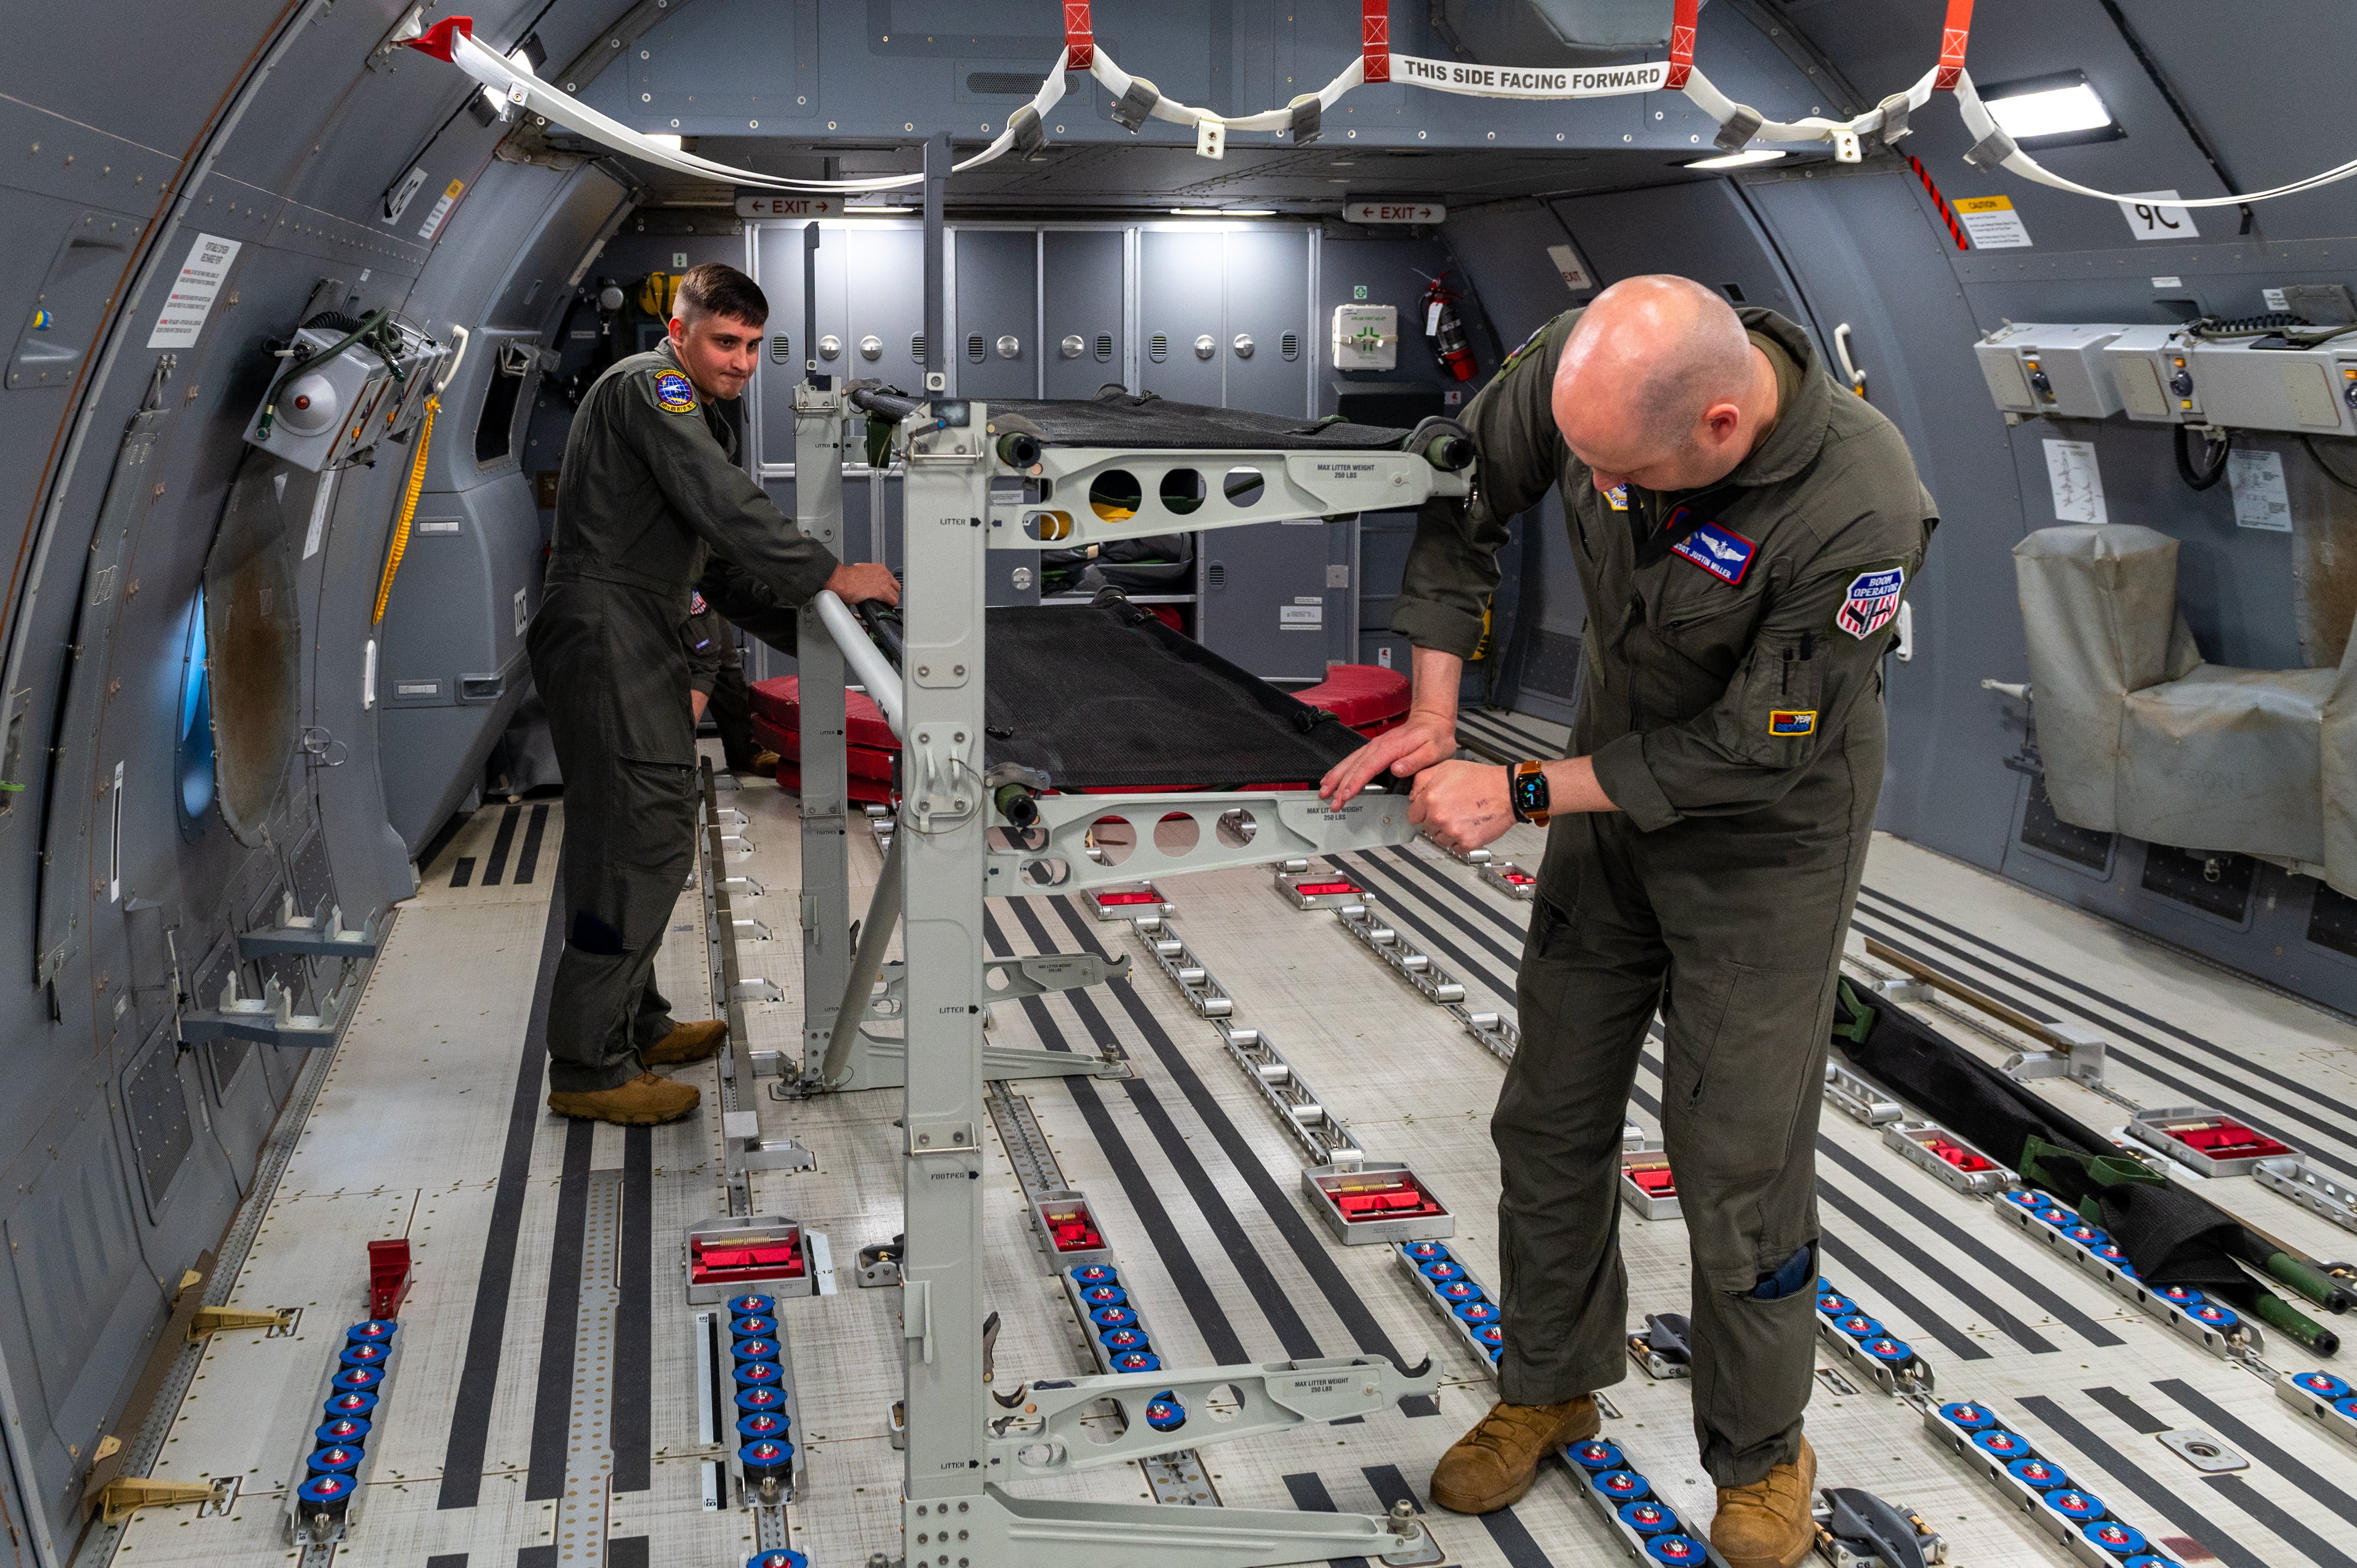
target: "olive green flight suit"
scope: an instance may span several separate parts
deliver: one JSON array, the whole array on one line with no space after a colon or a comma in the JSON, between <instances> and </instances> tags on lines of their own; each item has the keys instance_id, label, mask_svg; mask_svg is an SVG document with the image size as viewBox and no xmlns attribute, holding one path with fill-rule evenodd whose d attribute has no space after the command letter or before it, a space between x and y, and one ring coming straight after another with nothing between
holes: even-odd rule
<instances>
[{"instance_id":1,"label":"olive green flight suit","mask_svg":"<svg viewBox=\"0 0 2357 1568\"><path fill-rule=\"evenodd\" d=\"M547 1026L553 1092L595 1091L625 1083L643 1070L637 1053L670 1029L669 1007L651 983L655 956L693 861L695 786L686 633L692 585L722 578L781 613L813 597L838 564L831 552L801 535L736 462L734 433L688 381L667 345L611 366L581 400L564 456L544 599L529 629L528 649L565 784L564 885L566 940L554 980ZM725 556L736 574L706 571Z\"/></svg>"},{"instance_id":2,"label":"olive green flight suit","mask_svg":"<svg viewBox=\"0 0 2357 1568\"><path fill-rule=\"evenodd\" d=\"M736 629L698 588L691 597L691 616L685 633L691 692L702 693L707 700L706 713L719 733L726 768L733 772L749 770L755 754L751 737L749 689L736 640Z\"/></svg>"},{"instance_id":3,"label":"olive green flight suit","mask_svg":"<svg viewBox=\"0 0 2357 1568\"><path fill-rule=\"evenodd\" d=\"M1512 1403L1555 1403L1620 1380L1631 1322L1617 1233L1620 1122L1657 1007L1663 1021L1661 1121L1692 1251L1693 1406L1702 1461L1718 1486L1747 1486L1796 1455L1812 1374L1815 1262L1814 1140L1835 970L1868 843L1887 745L1880 663L1937 519L1900 433L1826 373L1802 329L1771 311L1738 312L1779 375L1779 416L1759 446L1721 484L1689 494L1599 493L1554 424L1550 403L1556 364L1577 312L1566 313L1520 350L1464 414L1481 456L1474 498L1429 503L1421 515L1393 627L1418 645L1470 654L1510 522L1560 484L1587 613L1584 680L1570 755L1588 755L1617 812L1560 814L1551 824L1517 990L1522 1042L1491 1124L1501 1162L1502 1396Z\"/></svg>"}]
</instances>

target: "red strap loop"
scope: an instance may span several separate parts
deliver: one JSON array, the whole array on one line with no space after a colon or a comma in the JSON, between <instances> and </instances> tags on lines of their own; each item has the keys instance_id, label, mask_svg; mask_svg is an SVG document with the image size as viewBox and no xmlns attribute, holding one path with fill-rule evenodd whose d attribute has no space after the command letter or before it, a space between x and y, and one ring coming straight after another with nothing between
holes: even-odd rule
<instances>
[{"instance_id":1,"label":"red strap loop","mask_svg":"<svg viewBox=\"0 0 2357 1568\"><path fill-rule=\"evenodd\" d=\"M473 38L472 17L460 16L448 17L436 24L415 38L404 40L406 46L447 62L454 61L455 49L454 34Z\"/></svg>"},{"instance_id":2,"label":"red strap loop","mask_svg":"<svg viewBox=\"0 0 2357 1568\"><path fill-rule=\"evenodd\" d=\"M1663 82L1665 91L1679 91L1685 87L1693 68L1697 27L1698 0L1676 0L1669 42L1669 69Z\"/></svg>"},{"instance_id":3,"label":"red strap loop","mask_svg":"<svg viewBox=\"0 0 2357 1568\"><path fill-rule=\"evenodd\" d=\"M1090 0L1064 0L1063 5L1066 50L1065 70L1083 72L1092 68L1094 49Z\"/></svg>"},{"instance_id":4,"label":"red strap loop","mask_svg":"<svg viewBox=\"0 0 2357 1568\"><path fill-rule=\"evenodd\" d=\"M1362 0L1362 81L1367 83L1391 81L1388 0Z\"/></svg>"},{"instance_id":5,"label":"red strap loop","mask_svg":"<svg viewBox=\"0 0 2357 1568\"><path fill-rule=\"evenodd\" d=\"M1943 33L1934 86L1939 91L1953 91L1964 66L1972 17L1974 0L1949 0Z\"/></svg>"}]
</instances>

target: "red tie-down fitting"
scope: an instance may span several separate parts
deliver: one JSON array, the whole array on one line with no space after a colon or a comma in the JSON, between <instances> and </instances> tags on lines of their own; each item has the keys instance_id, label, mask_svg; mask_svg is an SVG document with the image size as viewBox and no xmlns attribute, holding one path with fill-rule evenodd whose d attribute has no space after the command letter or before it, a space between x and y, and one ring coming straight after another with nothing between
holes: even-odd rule
<instances>
[{"instance_id":1,"label":"red tie-down fitting","mask_svg":"<svg viewBox=\"0 0 2357 1568\"><path fill-rule=\"evenodd\" d=\"M1445 274L1428 279L1423 300L1426 336L1434 340L1435 350L1443 364L1458 381L1470 381L1478 372L1478 366L1454 305L1460 296L1447 287L1444 280L1452 274Z\"/></svg>"}]
</instances>

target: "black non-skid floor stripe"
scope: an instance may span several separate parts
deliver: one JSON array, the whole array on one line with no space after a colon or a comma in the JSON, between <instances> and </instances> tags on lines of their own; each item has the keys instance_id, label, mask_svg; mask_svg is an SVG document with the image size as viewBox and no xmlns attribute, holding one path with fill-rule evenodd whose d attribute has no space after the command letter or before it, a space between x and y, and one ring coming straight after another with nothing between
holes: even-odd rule
<instances>
[{"instance_id":1,"label":"black non-skid floor stripe","mask_svg":"<svg viewBox=\"0 0 2357 1568\"><path fill-rule=\"evenodd\" d=\"M2114 1046L2109 1052L2111 1059L2200 1102L2220 1102L2264 1134L2302 1148L2323 1163L2344 1171L2357 1170L2347 1159L2318 1155L2313 1146L2316 1137L2287 1131L2247 1108L2253 1102L2307 1123L2314 1134L2357 1151L2357 1137L2287 1102L2233 1080L2222 1069L2211 1067L2144 1039L2142 1046L2191 1071L2217 1080L2212 1084L2196 1084ZM1966 964L1977 961L1950 942L1896 926L1866 923L1889 918L1861 909L1858 929L1911 960L2029 1013L2020 993L2008 994L2005 982L2012 977L1971 973L1912 944L1944 950ZM2020 990L2067 1008L2070 1004L2041 988L2014 981Z\"/></svg>"},{"instance_id":2,"label":"black non-skid floor stripe","mask_svg":"<svg viewBox=\"0 0 2357 1568\"><path fill-rule=\"evenodd\" d=\"M1931 1308L1839 1237L1820 1231L1820 1247L1825 1254L1836 1260L1836 1287L1863 1298L1878 1311L1904 1313L1906 1319L1929 1334L1961 1360L1990 1359L1992 1353L1979 1342ZM1846 1288L1854 1279L1859 1283L1854 1292ZM1952 1272L1932 1277L1953 1279Z\"/></svg>"},{"instance_id":3,"label":"black non-skid floor stripe","mask_svg":"<svg viewBox=\"0 0 2357 1568\"><path fill-rule=\"evenodd\" d=\"M468 1558L466 1552L430 1555L425 1563L425 1568L467 1568Z\"/></svg>"},{"instance_id":4,"label":"black non-skid floor stripe","mask_svg":"<svg viewBox=\"0 0 2357 1568\"><path fill-rule=\"evenodd\" d=\"M610 1539L607 1541L605 1557L606 1568L648 1568L651 1561L651 1537L638 1536Z\"/></svg>"},{"instance_id":5,"label":"black non-skid floor stripe","mask_svg":"<svg viewBox=\"0 0 2357 1568\"><path fill-rule=\"evenodd\" d=\"M469 886L476 864L475 858L470 856L458 856L456 861L448 886L455 888Z\"/></svg>"},{"instance_id":6,"label":"black non-skid floor stripe","mask_svg":"<svg viewBox=\"0 0 2357 1568\"><path fill-rule=\"evenodd\" d=\"M564 944L564 865L560 854L513 1096L491 1214L486 1228L471 1321L458 1385L451 1403L451 1422L436 1507L442 1509L475 1507L479 1499L489 1434L511 1295L516 1249L540 1111L541 1088L545 1069L547 1018L554 978Z\"/></svg>"},{"instance_id":7,"label":"black non-skid floor stripe","mask_svg":"<svg viewBox=\"0 0 2357 1568\"><path fill-rule=\"evenodd\" d=\"M2282 1564L2271 1564L2190 1503L2179 1490L2151 1476L2048 1396L2023 1396L2018 1402L2147 1507L2174 1524L2231 1568L2282 1568Z\"/></svg>"},{"instance_id":8,"label":"black non-skid floor stripe","mask_svg":"<svg viewBox=\"0 0 2357 1568\"><path fill-rule=\"evenodd\" d=\"M1243 1288L1260 1308L1288 1357L1317 1359L1325 1353L1209 1174L1150 1085L1135 1076L1120 1082L1130 1101L1230 1260ZM1096 1003L1083 990L1060 992L1060 999L1071 1005L1089 1037L1100 1043L1116 1038ZM1015 901L1012 910L1039 951L1051 950L1045 925L1028 901Z\"/></svg>"},{"instance_id":9,"label":"black non-skid floor stripe","mask_svg":"<svg viewBox=\"0 0 2357 1568\"><path fill-rule=\"evenodd\" d=\"M1335 1513L1339 1510L1322 1479L1312 1472L1285 1475L1281 1479L1297 1509L1308 1512ZM1330 1568L1369 1568L1368 1560L1361 1555L1328 1560Z\"/></svg>"},{"instance_id":10,"label":"black non-skid floor stripe","mask_svg":"<svg viewBox=\"0 0 2357 1568\"><path fill-rule=\"evenodd\" d=\"M2147 1034L2113 1024L2114 1029L2190 1069L2217 1075L2227 1071L2239 1076L2223 1080L2240 1090L2245 1079L2257 1078L2357 1123L2357 1106L2325 1093L2315 1082L2304 1082L2241 1057L2227 1047L2144 1011L1972 932L1866 886L1860 892L1915 920L1976 946L2007 961L2078 994L2107 1011L2130 1019L2215 1058L2223 1068L2212 1067L2187 1058ZM2087 1010L2066 998L2010 976L2006 976L2057 1005L2087 1016ZM1884 920L1897 920L1901 917L1877 910ZM1987 962L1959 954L1991 969Z\"/></svg>"},{"instance_id":11,"label":"black non-skid floor stripe","mask_svg":"<svg viewBox=\"0 0 2357 1568\"><path fill-rule=\"evenodd\" d=\"M1326 1251L1325 1245L1283 1187L1275 1179L1133 984L1125 979L1108 982L1109 988L1258 1201L1361 1353L1382 1355L1400 1368L1406 1364L1379 1322ZM1086 950L1105 954L1089 920L1066 896L1052 900L1062 920ZM1438 1403L1428 1396L1411 1393L1396 1402L1404 1413L1413 1416L1438 1414Z\"/></svg>"},{"instance_id":12,"label":"black non-skid floor stripe","mask_svg":"<svg viewBox=\"0 0 2357 1568\"><path fill-rule=\"evenodd\" d=\"M653 1170L651 1127L634 1126L625 1129L621 1228L617 1263L620 1284L609 1380L610 1442L613 1457L612 1487L615 1492L644 1491L651 1487L652 1216Z\"/></svg>"},{"instance_id":13,"label":"black non-skid floor stripe","mask_svg":"<svg viewBox=\"0 0 2357 1568\"><path fill-rule=\"evenodd\" d=\"M2106 1386L2083 1388L2082 1392L2110 1413L2141 1435L2153 1435L2171 1429L2170 1423L2136 1403L2135 1400L2118 1389Z\"/></svg>"},{"instance_id":14,"label":"black non-skid floor stripe","mask_svg":"<svg viewBox=\"0 0 2357 1568\"><path fill-rule=\"evenodd\" d=\"M1530 904L1523 903L1516 913L1482 896L1469 881L1449 875L1439 863L1419 856L1405 846L1393 846L1388 853L1390 860L1424 878L1458 903L1485 917L1506 935L1510 950L1518 950L1527 938Z\"/></svg>"},{"instance_id":15,"label":"black non-skid floor stripe","mask_svg":"<svg viewBox=\"0 0 2357 1568\"><path fill-rule=\"evenodd\" d=\"M542 803L533 805L530 813L512 882L518 886L532 884L535 875L550 812L549 804Z\"/></svg>"},{"instance_id":16,"label":"black non-skid floor stripe","mask_svg":"<svg viewBox=\"0 0 2357 1568\"><path fill-rule=\"evenodd\" d=\"M1552 1560L1519 1517L1509 1508L1480 1516L1480 1520L1496 1546L1512 1568L1553 1568Z\"/></svg>"},{"instance_id":17,"label":"black non-skid floor stripe","mask_svg":"<svg viewBox=\"0 0 2357 1568\"><path fill-rule=\"evenodd\" d=\"M1836 1144L1820 1138L1819 1152L1882 1195L1886 1200L1967 1256L2025 1297L2038 1304L2054 1319L2093 1345L2107 1347L2123 1345L2124 1339L2044 1283L1940 1214Z\"/></svg>"},{"instance_id":18,"label":"black non-skid floor stripe","mask_svg":"<svg viewBox=\"0 0 2357 1568\"><path fill-rule=\"evenodd\" d=\"M2242 1475L2229 1474L2204 1477L2213 1492L2279 1537L2321 1568L2357 1568L2357 1561L2337 1548L2272 1499L2258 1491Z\"/></svg>"},{"instance_id":19,"label":"black non-skid floor stripe","mask_svg":"<svg viewBox=\"0 0 2357 1568\"><path fill-rule=\"evenodd\" d=\"M1370 852L1358 855L1359 868L1383 880L1394 890L1393 897L1403 896L1415 900L1494 959L1510 975L1518 973L1526 929L1510 926L1511 940L1503 940L1484 923L1477 923L1460 912L1460 901L1450 896L1457 889L1403 850L1394 852L1397 860L1381 860ZM1398 861L1408 861L1442 885L1440 894L1426 890L1405 875Z\"/></svg>"},{"instance_id":20,"label":"black non-skid floor stripe","mask_svg":"<svg viewBox=\"0 0 2357 1568\"><path fill-rule=\"evenodd\" d=\"M538 1366L525 1500L542 1500L564 1496L574 1408L575 1357L596 1122L576 1118L566 1122L563 1165L554 1226Z\"/></svg>"},{"instance_id":21,"label":"black non-skid floor stripe","mask_svg":"<svg viewBox=\"0 0 2357 1568\"><path fill-rule=\"evenodd\" d=\"M1159 1195L1113 1119L1094 1081L1075 1074L1061 1079L1123 1189L1211 1357L1219 1364L1236 1364L1251 1359L1232 1323L1176 1228ZM1024 1011L1044 1047L1068 1052L1071 1047L1039 996L1023 998ZM985 911L985 936L995 956L1010 956L1013 950L994 916Z\"/></svg>"},{"instance_id":22,"label":"black non-skid floor stripe","mask_svg":"<svg viewBox=\"0 0 2357 1568\"><path fill-rule=\"evenodd\" d=\"M2357 1499L2182 1380L2156 1380L2154 1387L2200 1419L2209 1429L2298 1487L2316 1501L2352 1525L2357 1525Z\"/></svg>"},{"instance_id":23,"label":"black non-skid floor stripe","mask_svg":"<svg viewBox=\"0 0 2357 1568\"><path fill-rule=\"evenodd\" d=\"M480 884L485 886L498 886L501 881L513 843L521 813L519 806L511 804L503 808Z\"/></svg>"},{"instance_id":24,"label":"black non-skid floor stripe","mask_svg":"<svg viewBox=\"0 0 2357 1568\"><path fill-rule=\"evenodd\" d=\"M554 1544L523 1547L518 1550L516 1568L556 1568L559 1561L559 1549Z\"/></svg>"},{"instance_id":25,"label":"black non-skid floor stripe","mask_svg":"<svg viewBox=\"0 0 2357 1568\"><path fill-rule=\"evenodd\" d=\"M1384 1509L1390 1510L1405 1500L1416 1513L1425 1511L1424 1504L1397 1466L1385 1464L1362 1467L1361 1473Z\"/></svg>"}]
</instances>

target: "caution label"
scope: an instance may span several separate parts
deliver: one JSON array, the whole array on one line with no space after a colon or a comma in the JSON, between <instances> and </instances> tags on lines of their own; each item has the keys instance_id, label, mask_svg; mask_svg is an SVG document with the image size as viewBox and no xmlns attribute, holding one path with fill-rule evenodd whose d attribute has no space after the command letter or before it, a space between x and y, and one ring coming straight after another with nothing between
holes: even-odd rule
<instances>
[{"instance_id":1,"label":"caution label","mask_svg":"<svg viewBox=\"0 0 2357 1568\"><path fill-rule=\"evenodd\" d=\"M1953 209L1975 249L2029 248L2033 242L2008 197L1999 195L1962 199L1952 201Z\"/></svg>"}]
</instances>

